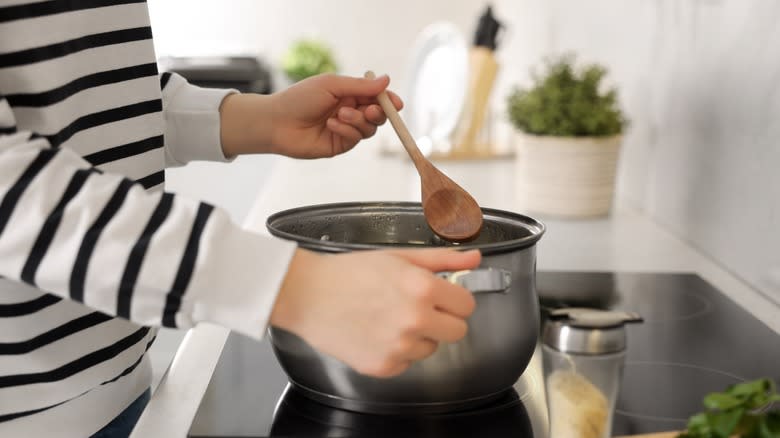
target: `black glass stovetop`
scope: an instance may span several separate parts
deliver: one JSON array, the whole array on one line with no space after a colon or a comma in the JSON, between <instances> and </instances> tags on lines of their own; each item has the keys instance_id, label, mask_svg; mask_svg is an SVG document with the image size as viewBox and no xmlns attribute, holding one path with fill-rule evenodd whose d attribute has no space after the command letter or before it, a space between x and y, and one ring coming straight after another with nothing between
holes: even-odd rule
<instances>
[{"instance_id":1,"label":"black glass stovetop","mask_svg":"<svg viewBox=\"0 0 780 438\"><path fill-rule=\"evenodd\" d=\"M780 382L780 336L695 274L559 272L538 272L537 287L543 308L575 306L622 309L640 312L645 323L628 326L628 351L613 427L614 436L683 429L689 416L701 410L701 399L707 392L720 391L737 382L766 376ZM535 354L523 376L502 397L487 405L449 414L406 416L369 415L331 408L309 400L290 387L274 356L267 340L260 343L232 333L228 339L189 433L190 437L323 437L362 436L457 437L489 436L546 438L548 434L540 350Z\"/></svg>"}]
</instances>

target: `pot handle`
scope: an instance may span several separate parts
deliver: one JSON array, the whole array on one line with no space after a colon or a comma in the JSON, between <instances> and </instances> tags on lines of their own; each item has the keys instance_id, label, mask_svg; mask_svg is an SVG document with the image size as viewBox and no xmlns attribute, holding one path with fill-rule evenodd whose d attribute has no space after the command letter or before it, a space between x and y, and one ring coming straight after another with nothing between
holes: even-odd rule
<instances>
[{"instance_id":1,"label":"pot handle","mask_svg":"<svg viewBox=\"0 0 780 438\"><path fill-rule=\"evenodd\" d=\"M480 269L438 273L439 276L450 282L464 287L470 290L473 294L492 293L505 293L511 285L511 272L505 269L493 268L480 268Z\"/></svg>"}]
</instances>

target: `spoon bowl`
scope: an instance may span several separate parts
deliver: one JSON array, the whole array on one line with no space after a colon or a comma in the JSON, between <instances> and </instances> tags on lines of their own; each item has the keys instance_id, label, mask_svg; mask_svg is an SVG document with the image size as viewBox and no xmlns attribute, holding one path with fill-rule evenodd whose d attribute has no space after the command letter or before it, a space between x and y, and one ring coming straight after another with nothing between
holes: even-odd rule
<instances>
[{"instance_id":1,"label":"spoon bowl","mask_svg":"<svg viewBox=\"0 0 780 438\"><path fill-rule=\"evenodd\" d=\"M483 217L480 207L469 193L459 187L454 188L448 184L442 184L439 189L431 193L426 194L424 188L422 206L426 220L433 231L438 235L454 242L465 242L477 237L482 226ZM423 187L437 186L434 184L427 184L423 183ZM436 176L448 178L442 174Z\"/></svg>"},{"instance_id":2,"label":"spoon bowl","mask_svg":"<svg viewBox=\"0 0 780 438\"><path fill-rule=\"evenodd\" d=\"M384 90L377 96L377 100L400 139L407 152L414 163L421 180L422 202L423 210L427 223L435 233L444 239L456 242L470 241L478 236L483 224L483 215L479 206L472 196L438 169L421 153L409 131ZM365 77L371 79L375 78L374 72L367 71Z\"/></svg>"}]
</instances>

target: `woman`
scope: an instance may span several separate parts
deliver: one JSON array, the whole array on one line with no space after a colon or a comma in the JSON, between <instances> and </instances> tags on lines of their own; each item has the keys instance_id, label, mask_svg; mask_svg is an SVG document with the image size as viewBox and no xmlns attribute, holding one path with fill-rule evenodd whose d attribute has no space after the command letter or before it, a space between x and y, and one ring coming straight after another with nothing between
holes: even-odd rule
<instances>
[{"instance_id":1,"label":"woman","mask_svg":"<svg viewBox=\"0 0 780 438\"><path fill-rule=\"evenodd\" d=\"M466 319L475 307L469 291L436 277L431 271L473 268L479 263L479 253L443 250L391 251L322 256L298 248L292 243L243 231L216 207L164 192L164 166L182 165L193 160L228 161L239 154L274 153L299 158L329 157L348 151L386 120L374 97L390 83L386 76L374 80L334 76L313 77L274 95L264 96L198 88L176 75L157 73L146 4L137 0L55 0L39 2L0 1L0 277L0 381L0 436L124 436L131 430L148 397L150 370L144 356L159 326L183 328L208 320L259 340L270 323L298 334L317 348L372 376L393 376L432 353L439 341L455 341L466 335ZM402 108L400 98L391 94L396 108Z\"/></svg>"}]
</instances>

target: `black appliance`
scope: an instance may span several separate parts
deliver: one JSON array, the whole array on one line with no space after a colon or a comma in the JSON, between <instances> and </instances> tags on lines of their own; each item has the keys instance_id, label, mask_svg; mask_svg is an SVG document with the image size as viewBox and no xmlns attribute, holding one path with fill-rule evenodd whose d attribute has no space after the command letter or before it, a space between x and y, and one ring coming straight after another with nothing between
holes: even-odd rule
<instances>
[{"instance_id":1,"label":"black appliance","mask_svg":"<svg viewBox=\"0 0 780 438\"><path fill-rule=\"evenodd\" d=\"M229 88L236 89L241 92L250 92L262 94L270 94L273 90L272 78L270 70L259 58L246 56L201 56L199 57L162 57L158 62L161 70L177 73L188 80L191 84L209 88Z\"/></svg>"},{"instance_id":2,"label":"black appliance","mask_svg":"<svg viewBox=\"0 0 780 438\"><path fill-rule=\"evenodd\" d=\"M780 336L697 275L681 273L538 272L537 287L543 308L579 306L633 310L643 315L645 323L627 326L629 342L625 369L613 424L613 435L635 434L684 429L687 418L702 409L701 400L706 393L721 390L737 382L766 376L780 382ZM331 408L309 400L289 387L286 376L277 364L268 341L258 343L236 334L230 334L189 433L190 437L303 437L462 436L547 437L547 420L540 358L538 353L515 386L489 405L447 414L406 416L368 415Z\"/></svg>"}]
</instances>

